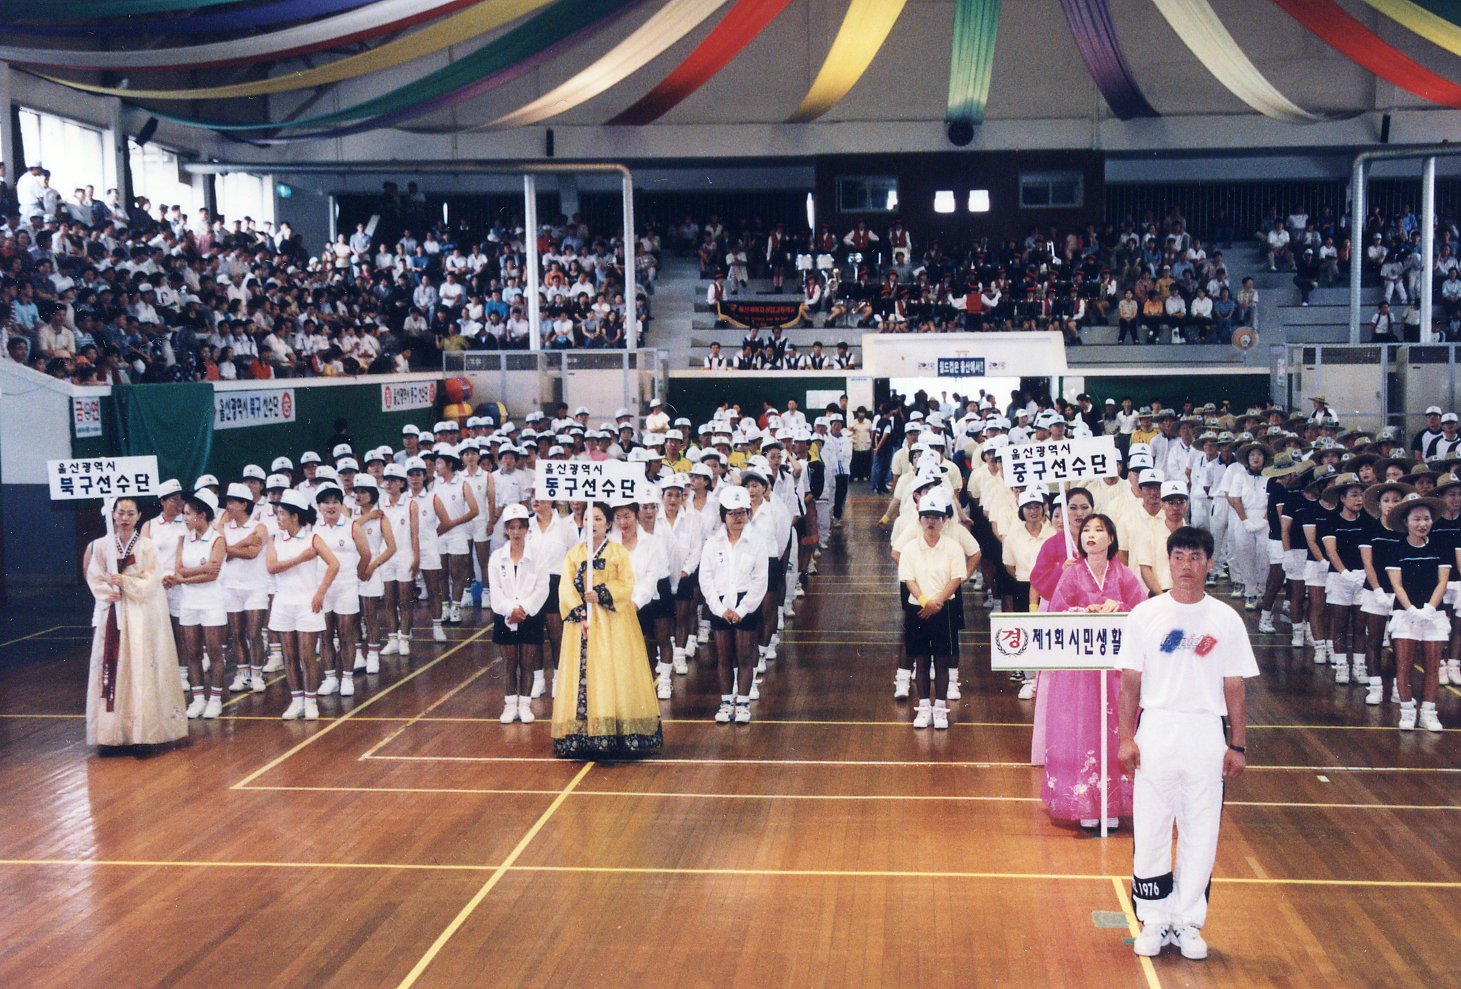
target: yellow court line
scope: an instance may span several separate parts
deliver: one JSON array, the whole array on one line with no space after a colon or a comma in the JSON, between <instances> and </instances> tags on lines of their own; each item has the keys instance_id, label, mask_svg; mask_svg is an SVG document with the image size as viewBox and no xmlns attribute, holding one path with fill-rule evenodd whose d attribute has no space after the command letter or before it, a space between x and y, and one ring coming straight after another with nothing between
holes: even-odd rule
<instances>
[{"instance_id":1,"label":"yellow court line","mask_svg":"<svg viewBox=\"0 0 1461 989\"><path fill-rule=\"evenodd\" d=\"M1140 926L1127 890L1122 879L1113 876L1111 880L1128 921L1128 931L1134 937L1140 933ZM1151 959L1144 956L1136 956L1139 960L1147 985L1151 989L1161 989L1160 982Z\"/></svg>"},{"instance_id":2,"label":"yellow court line","mask_svg":"<svg viewBox=\"0 0 1461 989\"><path fill-rule=\"evenodd\" d=\"M257 695L251 690L237 692L237 696L233 697L221 706L225 709L246 699ZM275 684L283 680L287 680L287 674L281 673L273 679L266 682L266 688ZM240 720L240 718L235 717L234 720ZM278 720L277 717L272 720Z\"/></svg>"},{"instance_id":3,"label":"yellow court line","mask_svg":"<svg viewBox=\"0 0 1461 989\"><path fill-rule=\"evenodd\" d=\"M577 785L593 767L594 763L587 763L564 788L514 848L507 858L456 916L437 938L399 985L397 989L410 989L440 951L492 889L509 870L528 845Z\"/></svg>"},{"instance_id":4,"label":"yellow court line","mask_svg":"<svg viewBox=\"0 0 1461 989\"><path fill-rule=\"evenodd\" d=\"M327 734L362 710L451 656L486 633L489 629L481 629L431 661L368 699L339 718L330 722L321 730L313 734L230 787L235 790L244 787L268 771L276 767L313 742Z\"/></svg>"},{"instance_id":5,"label":"yellow court line","mask_svg":"<svg viewBox=\"0 0 1461 989\"><path fill-rule=\"evenodd\" d=\"M54 627L10 640L0 644L0 648L41 636L60 629L72 626L54 626Z\"/></svg>"},{"instance_id":6,"label":"yellow court line","mask_svg":"<svg viewBox=\"0 0 1461 989\"><path fill-rule=\"evenodd\" d=\"M366 750L358 759L370 758L377 750L392 741L418 721L425 715L450 699L484 674L501 660L499 656L481 670L476 671L460 684L427 707L418 715L410 719Z\"/></svg>"},{"instance_id":7,"label":"yellow court line","mask_svg":"<svg viewBox=\"0 0 1461 989\"><path fill-rule=\"evenodd\" d=\"M472 865L393 863L256 861L162 860L20 859L0 860L0 867L165 867L242 869L240 868L363 870L452 871L483 872L500 868L492 865Z\"/></svg>"}]
</instances>

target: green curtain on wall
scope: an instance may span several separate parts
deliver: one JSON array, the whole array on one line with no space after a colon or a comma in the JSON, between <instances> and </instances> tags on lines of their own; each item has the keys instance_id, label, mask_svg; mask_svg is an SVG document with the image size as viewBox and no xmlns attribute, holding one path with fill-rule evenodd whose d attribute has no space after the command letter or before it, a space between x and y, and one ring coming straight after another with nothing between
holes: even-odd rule
<instances>
[{"instance_id":1,"label":"green curtain on wall","mask_svg":"<svg viewBox=\"0 0 1461 989\"><path fill-rule=\"evenodd\" d=\"M195 479L204 472L212 447L214 404L213 386L207 382L168 384L117 385L112 388L112 406L118 440L118 454L128 456L157 455L160 479L175 478L189 491Z\"/></svg>"}]
</instances>

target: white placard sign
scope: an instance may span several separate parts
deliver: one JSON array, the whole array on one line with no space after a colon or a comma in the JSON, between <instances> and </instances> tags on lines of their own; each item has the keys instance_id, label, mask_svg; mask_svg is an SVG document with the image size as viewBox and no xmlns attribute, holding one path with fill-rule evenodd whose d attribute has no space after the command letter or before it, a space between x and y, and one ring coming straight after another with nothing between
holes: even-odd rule
<instances>
[{"instance_id":1,"label":"white placard sign","mask_svg":"<svg viewBox=\"0 0 1461 989\"><path fill-rule=\"evenodd\" d=\"M535 494L554 501L609 502L625 496L632 497L640 485L649 484L643 466L615 460L595 461L559 461L539 459L536 464L534 486Z\"/></svg>"},{"instance_id":2,"label":"white placard sign","mask_svg":"<svg viewBox=\"0 0 1461 989\"><path fill-rule=\"evenodd\" d=\"M79 396L71 398L73 415L74 437L79 438L101 437L102 433L101 410L101 400L99 396Z\"/></svg>"},{"instance_id":3,"label":"white placard sign","mask_svg":"<svg viewBox=\"0 0 1461 989\"><path fill-rule=\"evenodd\" d=\"M1119 651L1127 613L1101 614L1029 612L1020 613L1001 612L990 615L992 670L1041 670L1112 669Z\"/></svg>"},{"instance_id":4,"label":"white placard sign","mask_svg":"<svg viewBox=\"0 0 1461 989\"><path fill-rule=\"evenodd\" d=\"M146 456L112 457L47 461L47 470L51 500L69 500L154 495L159 485L157 459L151 455Z\"/></svg>"},{"instance_id":5,"label":"white placard sign","mask_svg":"<svg viewBox=\"0 0 1461 989\"><path fill-rule=\"evenodd\" d=\"M419 409L431 408L436 404L438 383L434 381L412 381L408 382L385 383L381 385L381 408L383 412L395 412Z\"/></svg>"},{"instance_id":6,"label":"white placard sign","mask_svg":"<svg viewBox=\"0 0 1461 989\"><path fill-rule=\"evenodd\" d=\"M1078 480L1118 476L1120 461L1113 436L1070 439L1056 442L1011 444L1001 451L1004 481L1011 486L1026 486L1036 483L1051 485Z\"/></svg>"},{"instance_id":7,"label":"white placard sign","mask_svg":"<svg viewBox=\"0 0 1461 989\"><path fill-rule=\"evenodd\" d=\"M215 413L214 426L216 430L294 422L296 417L296 405L294 388L250 391L215 391Z\"/></svg>"}]
</instances>

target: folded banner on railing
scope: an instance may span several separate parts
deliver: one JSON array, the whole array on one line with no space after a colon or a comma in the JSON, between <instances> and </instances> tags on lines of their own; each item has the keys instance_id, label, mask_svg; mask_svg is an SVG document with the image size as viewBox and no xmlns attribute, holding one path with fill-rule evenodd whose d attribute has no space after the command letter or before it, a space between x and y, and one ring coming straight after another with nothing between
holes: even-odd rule
<instances>
[{"instance_id":1,"label":"folded banner on railing","mask_svg":"<svg viewBox=\"0 0 1461 989\"><path fill-rule=\"evenodd\" d=\"M775 327L790 328L795 326L807 317L803 304L791 302L758 302L722 301L716 303L717 318L739 328L764 329Z\"/></svg>"}]
</instances>

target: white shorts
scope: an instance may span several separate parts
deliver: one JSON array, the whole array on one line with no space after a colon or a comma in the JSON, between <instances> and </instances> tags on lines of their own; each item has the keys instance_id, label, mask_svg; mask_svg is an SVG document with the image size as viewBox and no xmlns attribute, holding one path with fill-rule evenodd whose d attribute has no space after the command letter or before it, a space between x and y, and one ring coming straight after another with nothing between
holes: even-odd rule
<instances>
[{"instance_id":1,"label":"white shorts","mask_svg":"<svg viewBox=\"0 0 1461 989\"><path fill-rule=\"evenodd\" d=\"M472 538L468 526L458 526L439 536L439 554L457 556L466 555L470 552Z\"/></svg>"},{"instance_id":2,"label":"white shorts","mask_svg":"<svg viewBox=\"0 0 1461 989\"><path fill-rule=\"evenodd\" d=\"M324 612L340 615L354 615L359 613L359 583L357 579L344 579L338 576L326 591L324 602Z\"/></svg>"},{"instance_id":3,"label":"white shorts","mask_svg":"<svg viewBox=\"0 0 1461 989\"><path fill-rule=\"evenodd\" d=\"M409 552L405 553L398 549L397 553L380 566L373 576L384 582L411 582L410 567L411 562Z\"/></svg>"},{"instance_id":4,"label":"white shorts","mask_svg":"<svg viewBox=\"0 0 1461 989\"><path fill-rule=\"evenodd\" d=\"M169 615L173 618L177 618L181 616L183 585L179 585L165 589L167 599Z\"/></svg>"},{"instance_id":5,"label":"white shorts","mask_svg":"<svg viewBox=\"0 0 1461 989\"><path fill-rule=\"evenodd\" d=\"M1327 577L1325 587L1326 604L1343 607L1350 607L1362 604L1368 585L1367 581L1356 584L1336 572L1331 572Z\"/></svg>"},{"instance_id":6,"label":"white shorts","mask_svg":"<svg viewBox=\"0 0 1461 989\"><path fill-rule=\"evenodd\" d=\"M251 611L266 611L269 607L269 597L265 588L243 588L223 587L225 609L229 614Z\"/></svg>"},{"instance_id":7,"label":"white shorts","mask_svg":"<svg viewBox=\"0 0 1461 989\"><path fill-rule=\"evenodd\" d=\"M1267 544L1268 548L1268 561L1270 565L1279 565L1285 563L1285 554L1283 549L1281 540L1269 539Z\"/></svg>"},{"instance_id":8,"label":"white shorts","mask_svg":"<svg viewBox=\"0 0 1461 989\"><path fill-rule=\"evenodd\" d=\"M1361 609L1363 613L1369 614L1381 617L1388 617L1392 615L1394 603L1394 593L1377 589L1370 589L1361 596Z\"/></svg>"},{"instance_id":9,"label":"white shorts","mask_svg":"<svg viewBox=\"0 0 1461 989\"><path fill-rule=\"evenodd\" d=\"M1438 610L1433 614L1427 615L1411 610L1397 610L1392 617L1391 630L1391 639L1405 639L1426 642L1447 642L1450 636L1450 620L1444 612Z\"/></svg>"},{"instance_id":10,"label":"white shorts","mask_svg":"<svg viewBox=\"0 0 1461 989\"><path fill-rule=\"evenodd\" d=\"M322 632L325 628L324 612L316 613L311 610L310 601L298 602L288 602L276 597L270 612L268 623L269 630L276 632Z\"/></svg>"},{"instance_id":11,"label":"white shorts","mask_svg":"<svg viewBox=\"0 0 1461 989\"><path fill-rule=\"evenodd\" d=\"M379 598L384 596L384 581L382 576L384 565L375 571L367 580L358 582L358 593L361 598Z\"/></svg>"},{"instance_id":12,"label":"white shorts","mask_svg":"<svg viewBox=\"0 0 1461 989\"><path fill-rule=\"evenodd\" d=\"M419 569L422 571L438 571L442 569L441 558L437 547L434 545L430 548L423 546L420 553L420 562Z\"/></svg>"},{"instance_id":13,"label":"white shorts","mask_svg":"<svg viewBox=\"0 0 1461 989\"><path fill-rule=\"evenodd\" d=\"M1306 586L1321 588L1325 587L1330 564L1327 560L1307 560L1304 578Z\"/></svg>"},{"instance_id":14,"label":"white shorts","mask_svg":"<svg viewBox=\"0 0 1461 989\"><path fill-rule=\"evenodd\" d=\"M1283 554L1282 562L1284 569L1285 579L1291 581L1302 581L1305 577L1307 566L1307 552L1302 549L1292 549Z\"/></svg>"},{"instance_id":15,"label":"white shorts","mask_svg":"<svg viewBox=\"0 0 1461 989\"><path fill-rule=\"evenodd\" d=\"M227 625L227 613L224 608L220 606L199 608L182 606L179 617L179 624L185 627L196 626L217 627Z\"/></svg>"},{"instance_id":16,"label":"white shorts","mask_svg":"<svg viewBox=\"0 0 1461 989\"><path fill-rule=\"evenodd\" d=\"M467 526L472 542L478 544L487 544L490 540L490 532L485 515L480 514Z\"/></svg>"},{"instance_id":17,"label":"white shorts","mask_svg":"<svg viewBox=\"0 0 1461 989\"><path fill-rule=\"evenodd\" d=\"M1458 597L1458 593L1461 593L1461 581L1454 580L1447 583L1447 591L1443 599L1443 604L1454 607Z\"/></svg>"}]
</instances>

